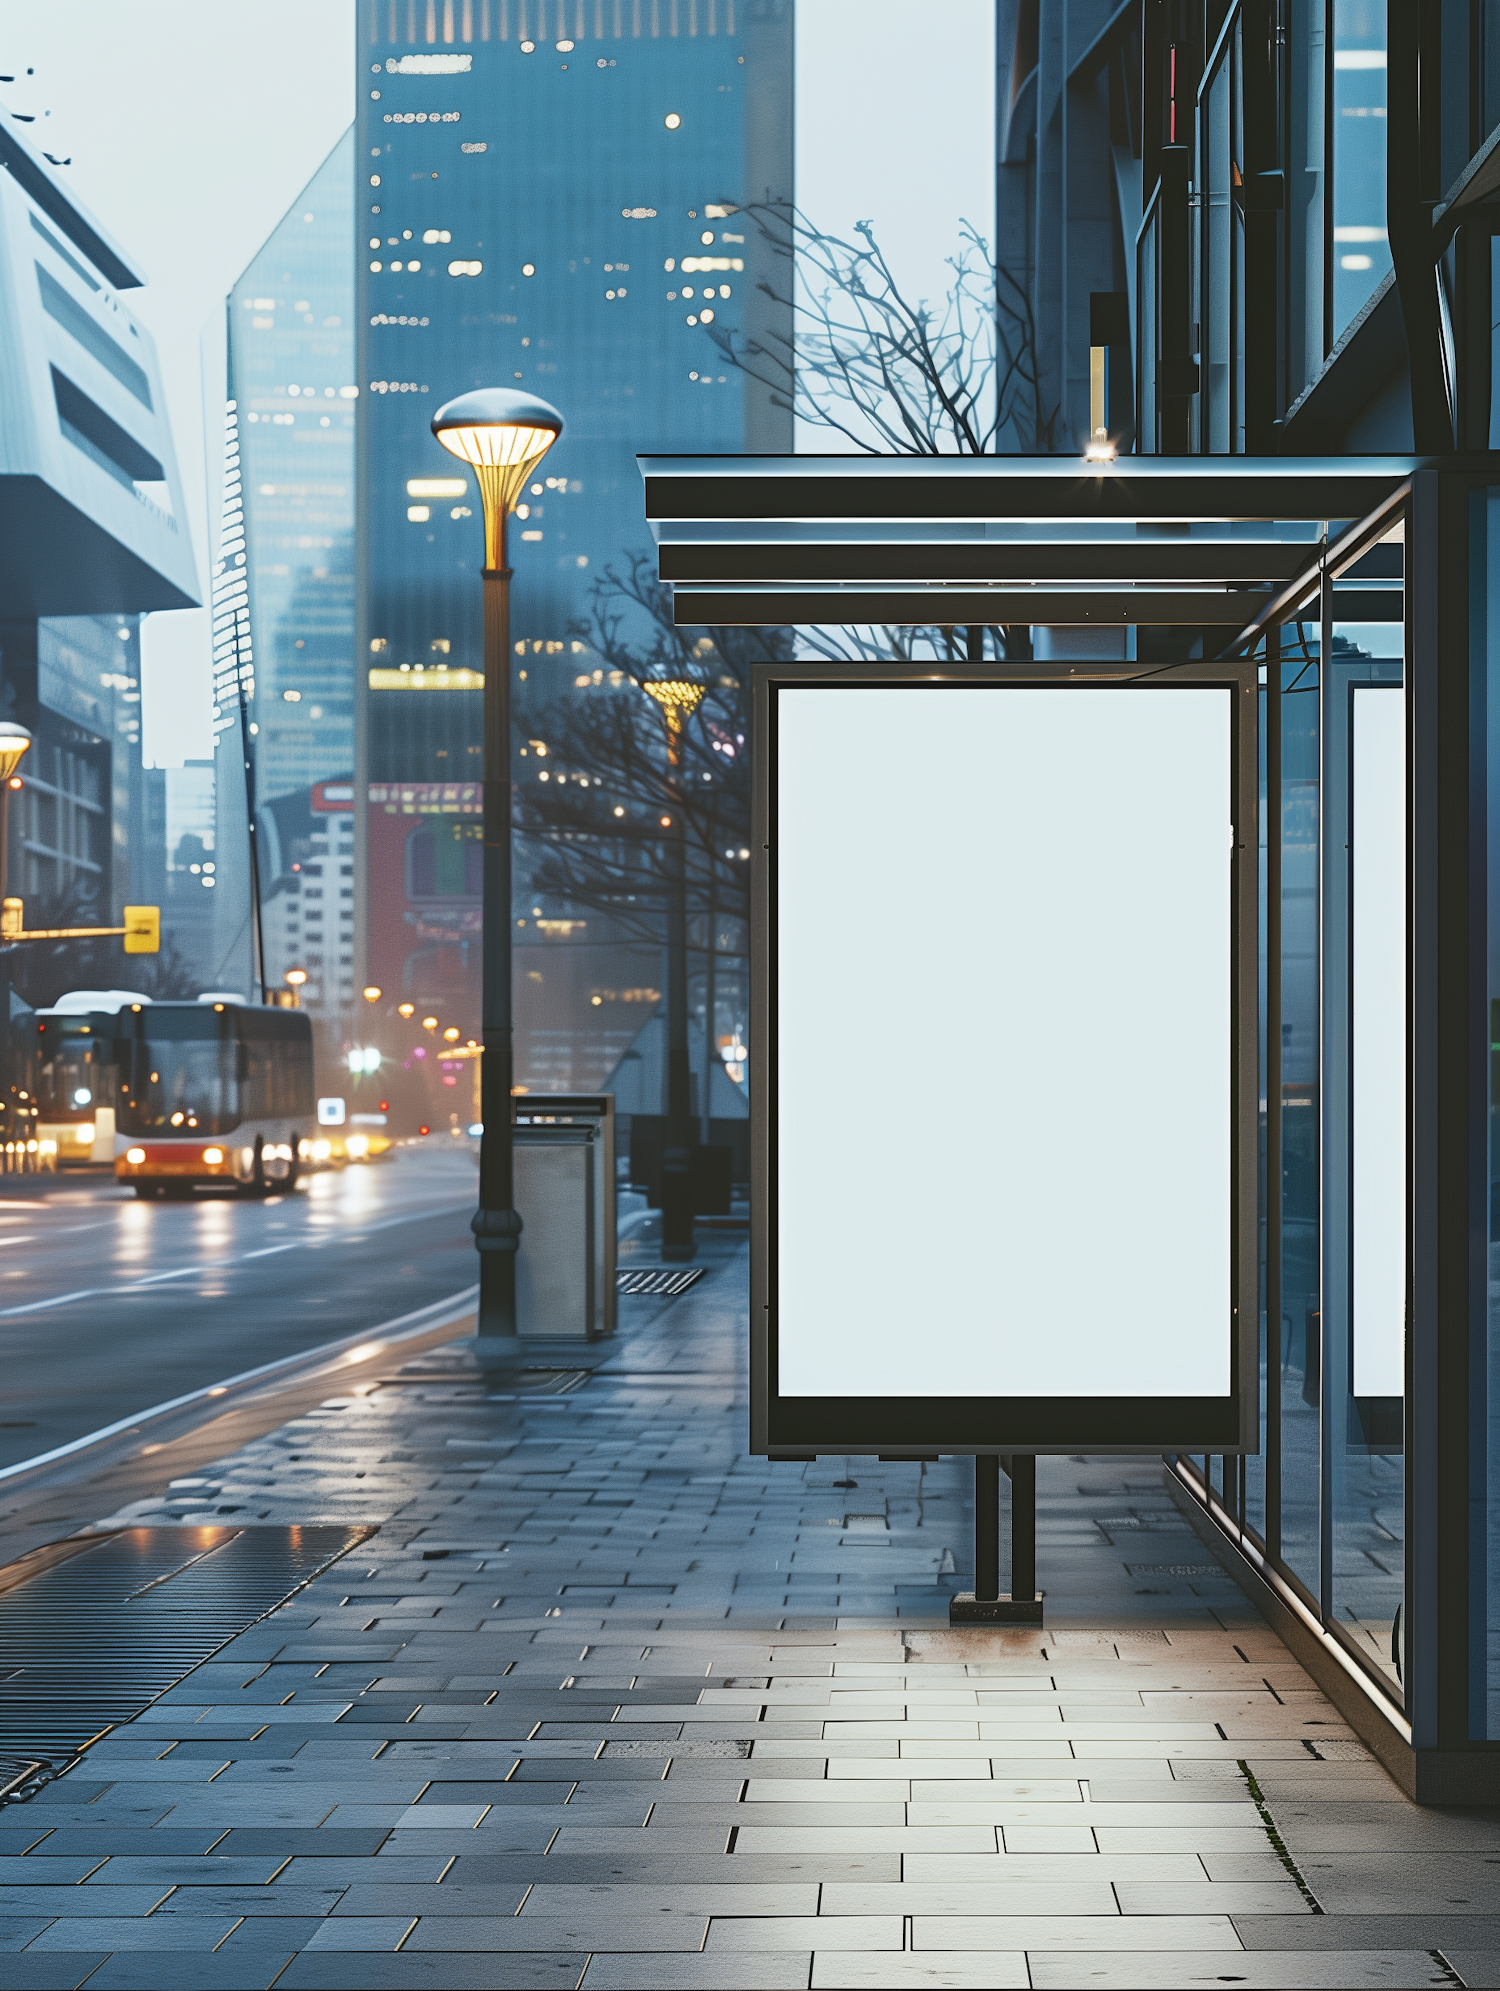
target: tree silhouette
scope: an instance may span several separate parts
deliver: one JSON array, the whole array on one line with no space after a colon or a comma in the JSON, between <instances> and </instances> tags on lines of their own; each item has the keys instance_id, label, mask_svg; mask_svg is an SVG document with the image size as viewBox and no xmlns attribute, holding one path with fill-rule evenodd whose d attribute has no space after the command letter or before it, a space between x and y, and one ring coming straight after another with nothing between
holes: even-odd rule
<instances>
[{"instance_id":1,"label":"tree silhouette","mask_svg":"<svg viewBox=\"0 0 1500 1991\"><path fill-rule=\"evenodd\" d=\"M656 941L672 871L662 817L684 817L690 904L743 919L748 915L749 737L751 670L754 662L792 657L790 631L726 627L676 628L670 594L656 579L653 553L637 549L605 569L592 588L589 619L575 629L597 662L561 694L534 690L519 700L515 825L533 888L609 916L626 935ZM682 732L682 767L670 769L660 712L639 687L649 679L687 680L704 686L702 701Z\"/></svg>"}]
</instances>

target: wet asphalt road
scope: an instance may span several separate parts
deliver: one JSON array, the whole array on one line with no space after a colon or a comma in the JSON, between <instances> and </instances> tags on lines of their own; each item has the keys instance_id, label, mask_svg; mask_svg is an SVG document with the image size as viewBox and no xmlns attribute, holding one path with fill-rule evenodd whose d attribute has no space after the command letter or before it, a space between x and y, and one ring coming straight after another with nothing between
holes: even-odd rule
<instances>
[{"instance_id":1,"label":"wet asphalt road","mask_svg":"<svg viewBox=\"0 0 1500 1991\"><path fill-rule=\"evenodd\" d=\"M470 1224L478 1177L468 1142L401 1149L378 1162L314 1176L292 1194L254 1201L205 1193L190 1203L143 1202L100 1171L39 1178L0 1177L0 1467L16 1463L189 1390L390 1321L472 1285L476 1275Z\"/></svg>"}]
</instances>

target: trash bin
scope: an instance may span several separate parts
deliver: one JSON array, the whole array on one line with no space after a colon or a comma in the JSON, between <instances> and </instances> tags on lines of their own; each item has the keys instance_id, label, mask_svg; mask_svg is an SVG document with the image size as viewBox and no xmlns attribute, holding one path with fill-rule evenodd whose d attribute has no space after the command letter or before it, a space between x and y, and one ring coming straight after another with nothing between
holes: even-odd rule
<instances>
[{"instance_id":1,"label":"trash bin","mask_svg":"<svg viewBox=\"0 0 1500 1991\"><path fill-rule=\"evenodd\" d=\"M514 1134L515 1205L524 1223L517 1260L517 1332L523 1337L594 1339L613 1332L616 1320L613 1095L528 1095L516 1100Z\"/></svg>"}]
</instances>

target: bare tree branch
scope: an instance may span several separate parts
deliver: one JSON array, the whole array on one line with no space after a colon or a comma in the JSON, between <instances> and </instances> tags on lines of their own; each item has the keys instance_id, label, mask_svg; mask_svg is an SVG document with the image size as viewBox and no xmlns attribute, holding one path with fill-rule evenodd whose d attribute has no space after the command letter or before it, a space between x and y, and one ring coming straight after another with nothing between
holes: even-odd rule
<instances>
[{"instance_id":1,"label":"bare tree branch","mask_svg":"<svg viewBox=\"0 0 1500 1991\"><path fill-rule=\"evenodd\" d=\"M755 338L717 323L706 329L725 360L769 389L776 405L870 453L985 455L1006 449L1051 450L1058 410L1041 405L1034 316L1029 295L1008 271L997 266L988 242L968 221L960 224L960 249L946 261L952 277L940 307L909 296L895 276L869 220L855 224L856 242L826 233L790 202L770 202L743 209L784 267L778 277L759 284L792 329Z\"/></svg>"}]
</instances>

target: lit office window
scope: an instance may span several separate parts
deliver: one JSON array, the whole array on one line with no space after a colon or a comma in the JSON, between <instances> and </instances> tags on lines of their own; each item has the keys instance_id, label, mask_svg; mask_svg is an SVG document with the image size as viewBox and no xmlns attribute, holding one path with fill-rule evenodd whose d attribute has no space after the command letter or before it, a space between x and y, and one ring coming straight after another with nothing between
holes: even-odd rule
<instances>
[{"instance_id":1,"label":"lit office window","mask_svg":"<svg viewBox=\"0 0 1500 1991\"><path fill-rule=\"evenodd\" d=\"M1386 0L1335 0L1329 93L1331 173L1330 285L1331 311L1326 343L1333 346L1391 267L1385 220L1387 71Z\"/></svg>"}]
</instances>

